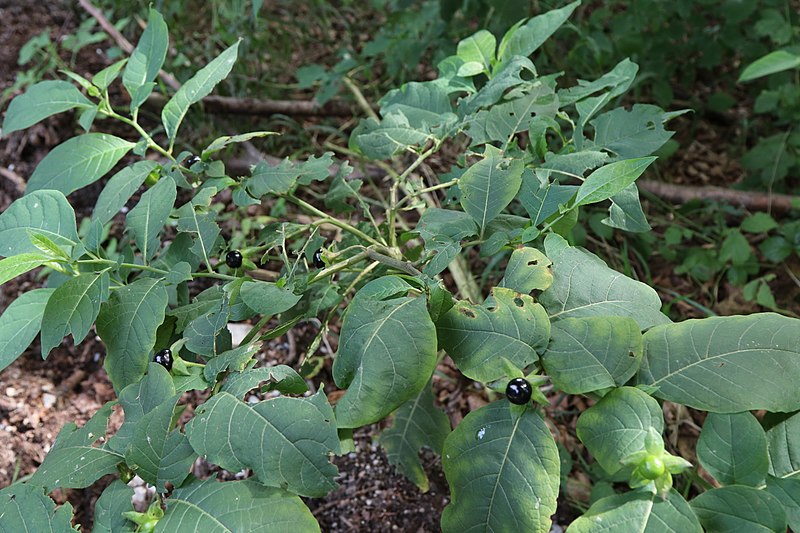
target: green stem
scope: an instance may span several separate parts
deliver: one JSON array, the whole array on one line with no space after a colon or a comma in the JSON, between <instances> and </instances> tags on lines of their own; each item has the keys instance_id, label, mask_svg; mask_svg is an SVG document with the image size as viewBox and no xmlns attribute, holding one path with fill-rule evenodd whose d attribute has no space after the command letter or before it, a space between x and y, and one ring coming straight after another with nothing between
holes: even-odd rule
<instances>
[{"instance_id":1,"label":"green stem","mask_svg":"<svg viewBox=\"0 0 800 533\"><path fill-rule=\"evenodd\" d=\"M127 268L159 274L166 277L170 272L166 270L156 268L151 266L132 263L118 263L115 261L97 258L99 259L81 260L76 261L79 264L99 264L113 266L118 266L122 268ZM199 272L191 274L194 277L204 277L230 281L236 280L236 277L212 272L212 273Z\"/></svg>"},{"instance_id":2,"label":"green stem","mask_svg":"<svg viewBox=\"0 0 800 533\"><path fill-rule=\"evenodd\" d=\"M397 206L398 208L409 200L418 196L429 193L434 191L443 189L448 188L459 183L459 179L457 178L448 182L442 183L415 191L408 194L398 202Z\"/></svg>"},{"instance_id":3,"label":"green stem","mask_svg":"<svg viewBox=\"0 0 800 533\"><path fill-rule=\"evenodd\" d=\"M292 195L280 195L284 198L312 213L322 218L327 222L344 230L365 241L377 246L382 246L384 244L351 225L332 217L308 203Z\"/></svg>"},{"instance_id":4,"label":"green stem","mask_svg":"<svg viewBox=\"0 0 800 533\"><path fill-rule=\"evenodd\" d=\"M324 269L315 275L309 282L310 284L330 276L338 272L346 269L355 264L364 260L368 257L367 250L351 257L340 263L338 263L330 267Z\"/></svg>"},{"instance_id":5,"label":"green stem","mask_svg":"<svg viewBox=\"0 0 800 533\"><path fill-rule=\"evenodd\" d=\"M360 90L356 85L349 77L345 76L342 80L345 85L355 97L357 103L368 116L379 122L380 118L370 105Z\"/></svg>"}]
</instances>

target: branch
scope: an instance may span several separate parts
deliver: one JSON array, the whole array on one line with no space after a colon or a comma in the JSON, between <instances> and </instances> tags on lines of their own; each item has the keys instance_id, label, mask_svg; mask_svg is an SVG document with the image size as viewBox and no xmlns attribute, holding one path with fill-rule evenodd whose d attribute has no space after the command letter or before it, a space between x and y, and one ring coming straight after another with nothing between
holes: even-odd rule
<instances>
[{"instance_id":1,"label":"branch","mask_svg":"<svg viewBox=\"0 0 800 533\"><path fill-rule=\"evenodd\" d=\"M800 204L800 197L780 194L773 194L751 191L742 191L712 186L694 186L673 184L646 180L637 180L639 188L669 202L681 204L697 199L702 200L722 202L740 206L752 211L762 211L776 213L787 213L793 208L791 203Z\"/></svg>"},{"instance_id":2,"label":"branch","mask_svg":"<svg viewBox=\"0 0 800 533\"><path fill-rule=\"evenodd\" d=\"M339 101L332 101L322 105L312 100L262 100L251 98L239 98L211 95L202 99L202 103L207 111L215 113L223 113L243 115L267 115L280 114L296 116L344 116L349 117L357 115L356 108L349 104ZM162 108L166 103L166 98L160 94L154 93L148 98L147 103L153 107Z\"/></svg>"}]
</instances>

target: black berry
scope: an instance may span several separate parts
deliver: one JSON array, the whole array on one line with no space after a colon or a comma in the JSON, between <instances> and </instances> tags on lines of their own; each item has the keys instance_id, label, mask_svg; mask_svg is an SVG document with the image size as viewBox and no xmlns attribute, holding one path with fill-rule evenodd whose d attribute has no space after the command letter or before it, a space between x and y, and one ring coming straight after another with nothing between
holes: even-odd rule
<instances>
[{"instance_id":1,"label":"black berry","mask_svg":"<svg viewBox=\"0 0 800 533\"><path fill-rule=\"evenodd\" d=\"M228 252L226 256L225 261L228 267L233 268L237 268L241 267L242 263L242 255L237 249L232 251Z\"/></svg>"},{"instance_id":2,"label":"black berry","mask_svg":"<svg viewBox=\"0 0 800 533\"><path fill-rule=\"evenodd\" d=\"M195 156L190 157L186 162L186 164L187 168L201 161L200 157L195 155Z\"/></svg>"},{"instance_id":3,"label":"black berry","mask_svg":"<svg viewBox=\"0 0 800 533\"><path fill-rule=\"evenodd\" d=\"M170 349L164 349L155 354L153 361L156 363L161 365L169 371L171 370L173 363L172 353Z\"/></svg>"},{"instance_id":4,"label":"black berry","mask_svg":"<svg viewBox=\"0 0 800 533\"><path fill-rule=\"evenodd\" d=\"M522 378L515 378L509 382L506 388L506 395L509 401L514 404L521 405L528 403L530 401L532 394L532 389L530 383L526 380Z\"/></svg>"},{"instance_id":5,"label":"black berry","mask_svg":"<svg viewBox=\"0 0 800 533\"><path fill-rule=\"evenodd\" d=\"M325 266L321 253L322 253L321 249L319 249L314 252L313 257L313 263L316 268L324 268Z\"/></svg>"}]
</instances>

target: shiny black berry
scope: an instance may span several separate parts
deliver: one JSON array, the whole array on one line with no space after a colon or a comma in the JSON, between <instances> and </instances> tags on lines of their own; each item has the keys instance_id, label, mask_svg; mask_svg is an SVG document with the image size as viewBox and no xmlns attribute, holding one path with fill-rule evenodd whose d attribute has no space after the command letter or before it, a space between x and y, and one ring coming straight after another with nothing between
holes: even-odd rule
<instances>
[{"instance_id":1,"label":"shiny black berry","mask_svg":"<svg viewBox=\"0 0 800 533\"><path fill-rule=\"evenodd\" d=\"M164 349L155 354L153 361L156 363L161 365L169 371L172 369L173 363L172 353L170 349Z\"/></svg>"},{"instance_id":2,"label":"shiny black berry","mask_svg":"<svg viewBox=\"0 0 800 533\"><path fill-rule=\"evenodd\" d=\"M521 405L528 403L530 401L532 394L532 389L530 383L526 380L522 378L515 378L509 382L506 388L506 395L509 401L514 404Z\"/></svg>"},{"instance_id":3,"label":"shiny black berry","mask_svg":"<svg viewBox=\"0 0 800 533\"><path fill-rule=\"evenodd\" d=\"M314 252L313 257L313 263L316 268L324 268L325 266L321 253L322 253L321 249L319 249Z\"/></svg>"},{"instance_id":4,"label":"shiny black berry","mask_svg":"<svg viewBox=\"0 0 800 533\"><path fill-rule=\"evenodd\" d=\"M242 263L242 255L237 249L232 251L228 252L226 256L225 261L228 267L233 268L237 268L241 267Z\"/></svg>"},{"instance_id":5,"label":"shiny black berry","mask_svg":"<svg viewBox=\"0 0 800 533\"><path fill-rule=\"evenodd\" d=\"M186 166L187 168L201 161L200 157L195 155L195 156L190 157L186 162Z\"/></svg>"}]
</instances>

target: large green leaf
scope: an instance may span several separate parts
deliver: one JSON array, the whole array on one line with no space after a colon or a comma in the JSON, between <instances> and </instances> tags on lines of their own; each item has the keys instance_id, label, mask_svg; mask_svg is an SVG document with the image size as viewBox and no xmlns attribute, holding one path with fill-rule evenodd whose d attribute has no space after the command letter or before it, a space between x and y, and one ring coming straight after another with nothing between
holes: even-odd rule
<instances>
[{"instance_id":1,"label":"large green leaf","mask_svg":"<svg viewBox=\"0 0 800 533\"><path fill-rule=\"evenodd\" d=\"M641 361L643 350L642 336L636 321L629 317L598 316L560 320L554 323L551 332L552 341L542 356L542 363L547 374L558 389L571 394L581 394L612 387L622 386L635 374Z\"/></svg>"},{"instance_id":2,"label":"large green leaf","mask_svg":"<svg viewBox=\"0 0 800 533\"><path fill-rule=\"evenodd\" d=\"M44 461L34 473L28 483L34 486L41 486L50 491L56 488L83 488L87 487L106 474L116 472L118 464L123 461L123 457L107 448L92 446L96 441L105 435L107 423L115 402L108 402L80 429L71 421L64 425Z\"/></svg>"},{"instance_id":3,"label":"large green leaf","mask_svg":"<svg viewBox=\"0 0 800 533\"><path fill-rule=\"evenodd\" d=\"M562 26L572 13L580 4L579 0L558 9L554 9L530 19L525 25L513 28L505 35L500 44L498 52L498 58L500 62L507 61L516 55L523 56L528 56L540 47L558 28Z\"/></svg>"},{"instance_id":4,"label":"large green leaf","mask_svg":"<svg viewBox=\"0 0 800 533\"><path fill-rule=\"evenodd\" d=\"M554 278L550 268L552 263L542 252L534 248L522 247L513 251L506 267L500 286L509 288L527 295L534 291L543 291L550 287Z\"/></svg>"},{"instance_id":5,"label":"large green leaf","mask_svg":"<svg viewBox=\"0 0 800 533\"><path fill-rule=\"evenodd\" d=\"M54 262L51 256L34 253L22 253L17 255L0 260L0 285L4 284L10 280L41 266Z\"/></svg>"},{"instance_id":6,"label":"large green leaf","mask_svg":"<svg viewBox=\"0 0 800 533\"><path fill-rule=\"evenodd\" d=\"M253 197L258 198L268 194L283 194L288 192L298 183L308 183L312 181L320 181L326 179L330 174L329 168L333 165L333 152L327 152L319 157L311 156L308 160L303 162L293 161L287 158L282 161L277 165L271 165L262 160L253 167L250 178L245 181L249 192Z\"/></svg>"},{"instance_id":7,"label":"large green leaf","mask_svg":"<svg viewBox=\"0 0 800 533\"><path fill-rule=\"evenodd\" d=\"M314 517L299 497L290 494L282 490L263 486L252 480L225 482L218 482L213 477L205 480L196 480L187 486L176 489L168 500L165 514L156 526L155 533L202 531L206 533L236 533L245 532L294 533L319 532L319 527Z\"/></svg>"},{"instance_id":8,"label":"large green leaf","mask_svg":"<svg viewBox=\"0 0 800 533\"><path fill-rule=\"evenodd\" d=\"M236 372L228 375L220 391L226 392L240 399L250 390L256 387L263 382L267 382L260 388L261 392L267 392L275 389L285 394L303 394L309 389L305 381L292 367L284 365L278 365L273 367L263 367L251 369L241 372Z\"/></svg>"},{"instance_id":9,"label":"large green leaf","mask_svg":"<svg viewBox=\"0 0 800 533\"><path fill-rule=\"evenodd\" d=\"M747 410L765 409L772 412L787 412L800 409L800 395L785 393L795 389L800 379L800 320L771 313L760 313L746 316L713 317L700 320L695 319L653 328L644 335L644 359L638 375L641 382L659 388L654 394L660 398L711 412L739 412Z\"/></svg>"},{"instance_id":10,"label":"large green leaf","mask_svg":"<svg viewBox=\"0 0 800 533\"><path fill-rule=\"evenodd\" d=\"M31 252L39 253L39 249L30 241L29 233L38 233L44 235L54 242L59 245L75 245L78 241L75 213L63 193L50 190L34 192L16 200L5 210L0 215L0 257L7 257L22 253Z\"/></svg>"},{"instance_id":11,"label":"large green leaf","mask_svg":"<svg viewBox=\"0 0 800 533\"><path fill-rule=\"evenodd\" d=\"M757 487L764 483L768 469L767 439L763 429L757 419L747 411L743 413L729 414L709 413L705 420L697 445L697 456L702 466L718 481L724 485L740 484Z\"/></svg>"},{"instance_id":12,"label":"large green leaf","mask_svg":"<svg viewBox=\"0 0 800 533\"><path fill-rule=\"evenodd\" d=\"M787 519L786 514L779 500L766 491L739 485L713 489L705 492L696 497L690 502L702 525L707 533L785 533L787 525Z\"/></svg>"},{"instance_id":13,"label":"large green leaf","mask_svg":"<svg viewBox=\"0 0 800 533\"><path fill-rule=\"evenodd\" d=\"M41 327L41 349L43 358L47 357L52 348L58 346L67 334L72 334L75 345L81 343L88 333L97 318L101 304L109 297L109 277L107 272L97 274L91 273L81 274L72 278L57 288L50 297L44 310Z\"/></svg>"},{"instance_id":14,"label":"large green leaf","mask_svg":"<svg viewBox=\"0 0 800 533\"><path fill-rule=\"evenodd\" d=\"M554 280L552 286L541 294L540 301L554 320L575 317L585 317L603 315L633 317L642 329L646 329L658 324L668 323L670 319L660 312L661 302L656 292L651 287L627 277L611 269L598 257L582 248L569 246L563 238L551 232L545 240L545 254L553 263Z\"/></svg>"},{"instance_id":15,"label":"large green leaf","mask_svg":"<svg viewBox=\"0 0 800 533\"><path fill-rule=\"evenodd\" d=\"M578 436L595 459L610 475L616 472L622 467L621 460L633 453L645 449L645 438L650 427L662 433L664 425L662 411L657 401L639 389L628 387L621 387L608 393L597 403L582 413L578 420L576 430Z\"/></svg>"},{"instance_id":16,"label":"large green leaf","mask_svg":"<svg viewBox=\"0 0 800 533\"><path fill-rule=\"evenodd\" d=\"M386 116L398 113L405 117L411 127L425 132L435 130L436 126L451 123L455 118L447 89L440 79L426 82L410 82L397 89L390 90L381 100L381 115Z\"/></svg>"},{"instance_id":17,"label":"large green leaf","mask_svg":"<svg viewBox=\"0 0 800 533\"><path fill-rule=\"evenodd\" d=\"M463 374L477 381L488 382L507 376L516 368L523 369L538 359L538 352L543 352L547 346L550 335L550 322L543 307L531 297L506 288L496 287L492 289L492 297L483 305L473 305L466 301L460 301L437 321L437 330L440 344L452 358Z\"/></svg>"},{"instance_id":18,"label":"large green leaf","mask_svg":"<svg viewBox=\"0 0 800 533\"><path fill-rule=\"evenodd\" d=\"M521 159L504 158L497 150L487 148L487 156L467 169L461 177L459 183L459 188L462 194L460 201L464 211L474 219L483 232L489 222L502 212L515 197L520 187L522 181L523 163Z\"/></svg>"},{"instance_id":19,"label":"large green leaf","mask_svg":"<svg viewBox=\"0 0 800 533\"><path fill-rule=\"evenodd\" d=\"M159 236L172 209L177 196L176 184L170 176L164 176L155 185L143 194L137 204L128 214L126 218L126 227L132 231L137 245L146 264L154 256L160 247L161 241Z\"/></svg>"},{"instance_id":20,"label":"large green leaf","mask_svg":"<svg viewBox=\"0 0 800 533\"><path fill-rule=\"evenodd\" d=\"M466 63L476 63L479 69L476 73L484 72L488 74L495 60L496 39L492 33L486 30L481 30L471 36L460 41L457 47L457 56ZM463 74L466 75L475 75L473 74Z\"/></svg>"},{"instance_id":21,"label":"large green leaf","mask_svg":"<svg viewBox=\"0 0 800 533\"><path fill-rule=\"evenodd\" d=\"M141 90L142 86L149 89L151 83L155 80L166 57L169 42L167 25L160 13L151 7L148 16L148 23L129 59L123 73L122 82L131 98L130 110L133 114L140 107L149 94L151 90Z\"/></svg>"},{"instance_id":22,"label":"large green leaf","mask_svg":"<svg viewBox=\"0 0 800 533\"><path fill-rule=\"evenodd\" d=\"M514 412L506 401L496 401L468 414L445 441L442 463L446 477L451 489L451 502L443 511L441 525L444 533L472 531L548 533L551 523L550 517L555 511L559 485L560 463L557 448L549 429L540 415L531 409Z\"/></svg>"},{"instance_id":23,"label":"large green leaf","mask_svg":"<svg viewBox=\"0 0 800 533\"><path fill-rule=\"evenodd\" d=\"M776 50L758 59L746 67L742 72L739 78L739 82L749 81L772 74L795 68L800 67L800 55L784 50Z\"/></svg>"},{"instance_id":24,"label":"large green leaf","mask_svg":"<svg viewBox=\"0 0 800 533\"><path fill-rule=\"evenodd\" d=\"M533 173L525 172L523 176L523 182L518 197L529 216L533 226L538 226L551 216L559 212L559 207L568 205L579 187L571 185L542 184Z\"/></svg>"},{"instance_id":25,"label":"large green leaf","mask_svg":"<svg viewBox=\"0 0 800 533\"><path fill-rule=\"evenodd\" d=\"M16 483L0 490L0 533L17 533L24 532L47 533L73 533L78 530L70 526L73 515L71 503L67 502L56 509L55 503L40 488L22 483Z\"/></svg>"},{"instance_id":26,"label":"large green leaf","mask_svg":"<svg viewBox=\"0 0 800 533\"><path fill-rule=\"evenodd\" d=\"M450 432L450 421L446 414L435 406L432 390L429 382L417 396L407 401L394 413L392 425L381 433L379 442L385 450L389 463L395 466L421 490L426 493L429 487L429 482L418 455L421 447L427 447L441 455L445 440Z\"/></svg>"},{"instance_id":27,"label":"large green leaf","mask_svg":"<svg viewBox=\"0 0 800 533\"><path fill-rule=\"evenodd\" d=\"M339 452L339 441L332 410L324 394L320 391L313 396L306 398L279 397L252 405L245 404L228 393L220 392L197 408L195 416L186 427L186 433L192 446L198 454L230 471L252 468L259 481L265 485L282 488L299 495L321 497L337 486L333 479L338 470L329 461L329 455Z\"/></svg>"},{"instance_id":28,"label":"large green leaf","mask_svg":"<svg viewBox=\"0 0 800 533\"><path fill-rule=\"evenodd\" d=\"M214 383L221 372L228 370L239 373L243 371L254 358L261 347L261 342L257 342L250 344L245 344L218 354L206 363L203 374L207 382Z\"/></svg>"},{"instance_id":29,"label":"large green leaf","mask_svg":"<svg viewBox=\"0 0 800 533\"><path fill-rule=\"evenodd\" d=\"M0 317L0 372L20 356L34 339L40 329L43 313L49 299L55 289L44 288L31 290L20 295L7 307Z\"/></svg>"},{"instance_id":30,"label":"large green leaf","mask_svg":"<svg viewBox=\"0 0 800 533\"><path fill-rule=\"evenodd\" d=\"M789 526L794 531L800 531L800 478L775 478L768 475L766 485L766 490L776 498L783 506L787 516Z\"/></svg>"},{"instance_id":31,"label":"large green leaf","mask_svg":"<svg viewBox=\"0 0 800 533\"><path fill-rule=\"evenodd\" d=\"M351 135L350 142L353 147L360 149L365 156L375 160L388 159L395 155L412 147L421 145L434 136L423 129L414 128L410 123L408 118L400 111L384 114L380 121L370 118L363 120Z\"/></svg>"},{"instance_id":32,"label":"large green leaf","mask_svg":"<svg viewBox=\"0 0 800 533\"><path fill-rule=\"evenodd\" d=\"M66 195L71 193L96 181L104 175L129 151L134 147L135 143L104 133L88 133L70 139L52 149L39 163L27 183L26 194L41 190L50 189L60 191Z\"/></svg>"},{"instance_id":33,"label":"large green leaf","mask_svg":"<svg viewBox=\"0 0 800 533\"><path fill-rule=\"evenodd\" d=\"M406 292L411 288L397 277L389 276L370 282L359 291L348 306L341 329L339 347L333 366L333 376L337 387L349 389L338 401L336 407L337 424L341 428L360 427L380 420L418 393L429 380L436 363L436 331L427 310L425 297L396 296L398 288ZM392 287L389 295L387 287Z\"/></svg>"},{"instance_id":34,"label":"large green leaf","mask_svg":"<svg viewBox=\"0 0 800 533\"><path fill-rule=\"evenodd\" d=\"M228 76L237 58L239 41L229 47L207 65L201 69L179 89L163 108L161 117L168 139L173 143L178 129L190 106L198 102L210 93L217 84Z\"/></svg>"},{"instance_id":35,"label":"large green leaf","mask_svg":"<svg viewBox=\"0 0 800 533\"><path fill-rule=\"evenodd\" d=\"M256 281L254 282L247 282L243 284L240 290L240 295L245 304L254 311L263 315L269 316L285 312L293 307L300 301L303 295L295 295L292 291L278 286L273 282Z\"/></svg>"},{"instance_id":36,"label":"large green leaf","mask_svg":"<svg viewBox=\"0 0 800 533\"><path fill-rule=\"evenodd\" d=\"M604 150L610 152L614 159L623 160L648 156L663 146L672 136L674 132L668 131L664 128L664 122L667 115L662 109L656 106L644 104L635 104L630 110L620 107L597 116L591 123L595 129L595 135L594 142L589 145L596 150Z\"/></svg>"},{"instance_id":37,"label":"large green leaf","mask_svg":"<svg viewBox=\"0 0 800 533\"><path fill-rule=\"evenodd\" d=\"M609 217L602 220L603 224L630 232L648 232L651 228L642 209L639 197L639 192L638 188L635 184L631 184L610 198L611 202L609 209Z\"/></svg>"},{"instance_id":38,"label":"large green leaf","mask_svg":"<svg viewBox=\"0 0 800 533\"><path fill-rule=\"evenodd\" d=\"M148 357L155 344L157 327L163 322L168 299L167 292L162 282L156 279L141 279L113 291L109 300L102 306L96 322L96 329L107 350L104 366L115 389L119 391L129 384L138 382L144 374L147 365Z\"/></svg>"},{"instance_id":39,"label":"large green leaf","mask_svg":"<svg viewBox=\"0 0 800 533\"><path fill-rule=\"evenodd\" d=\"M103 492L95 505L93 529L93 533L135 533L136 524L124 517L122 512L134 511L132 500L135 490L120 480L114 480Z\"/></svg>"},{"instance_id":40,"label":"large green leaf","mask_svg":"<svg viewBox=\"0 0 800 533\"><path fill-rule=\"evenodd\" d=\"M635 181L656 158L652 157L643 157L636 159L629 159L608 164L596 170L589 175L578 190L575 200L575 207L599 202L610 198L625 189Z\"/></svg>"},{"instance_id":41,"label":"large green leaf","mask_svg":"<svg viewBox=\"0 0 800 533\"><path fill-rule=\"evenodd\" d=\"M4 136L16 131L24 129L52 115L74 108L80 108L85 109L93 106L92 102L87 99L75 86L68 82L60 80L49 80L39 82L31 86L25 93L14 98L9 105L2 126L2 132Z\"/></svg>"},{"instance_id":42,"label":"large green leaf","mask_svg":"<svg viewBox=\"0 0 800 533\"><path fill-rule=\"evenodd\" d=\"M666 499L662 499L655 494L647 491L633 491L606 497L593 503L587 512L576 519L567 529L567 533L595 533L621 531L634 531L644 533L702 533L702 528L694 512L686 500L676 490L671 490L667 495Z\"/></svg>"},{"instance_id":43,"label":"large green leaf","mask_svg":"<svg viewBox=\"0 0 800 533\"><path fill-rule=\"evenodd\" d=\"M174 486L180 486L189 474L196 455L187 438L179 429L172 429L172 422L175 406L181 394L178 394L143 415L134 428L133 435L129 448L125 451L125 459L129 467L146 482L155 486L158 492L166 492L165 483L169 482Z\"/></svg>"},{"instance_id":44,"label":"large green leaf","mask_svg":"<svg viewBox=\"0 0 800 533\"><path fill-rule=\"evenodd\" d=\"M176 213L178 217L177 227L180 231L189 232L195 234L194 243L190 249L199 261L210 266L210 260L218 246L218 238L221 231L216 221L217 214L209 208L215 188L211 187L194 196L192 200L179 208Z\"/></svg>"},{"instance_id":45,"label":"large green leaf","mask_svg":"<svg viewBox=\"0 0 800 533\"><path fill-rule=\"evenodd\" d=\"M769 463L769 473L778 478L794 477L800 479L800 413L795 413L769 428L766 433L768 445Z\"/></svg>"},{"instance_id":46,"label":"large green leaf","mask_svg":"<svg viewBox=\"0 0 800 533\"><path fill-rule=\"evenodd\" d=\"M206 313L202 314L190 322L183 333L186 340L186 348L194 353L205 356L214 356L231 348L231 336L227 326L230 315L230 309L227 299L223 299Z\"/></svg>"},{"instance_id":47,"label":"large green leaf","mask_svg":"<svg viewBox=\"0 0 800 533\"><path fill-rule=\"evenodd\" d=\"M468 127L467 134L471 137L473 146L495 141L499 142L506 147L511 141L514 134L528 130L533 122L541 117L554 118L558 110L559 104L552 87L546 84L539 84L532 88L523 96L505 103L494 105L490 109L478 111L468 119Z\"/></svg>"},{"instance_id":48,"label":"large green leaf","mask_svg":"<svg viewBox=\"0 0 800 533\"><path fill-rule=\"evenodd\" d=\"M566 106L580 101L594 94L604 90L608 90L608 95L613 98L622 94L627 91L634 79L638 71L638 65L627 58L619 62L613 69L594 81L578 80L578 85L558 91L558 96L562 106Z\"/></svg>"},{"instance_id":49,"label":"large green leaf","mask_svg":"<svg viewBox=\"0 0 800 533\"><path fill-rule=\"evenodd\" d=\"M155 161L139 161L130 166L123 169L110 178L98 198L91 217L98 220L103 224L109 221L117 214L144 182L147 177L158 165Z\"/></svg>"}]
</instances>

